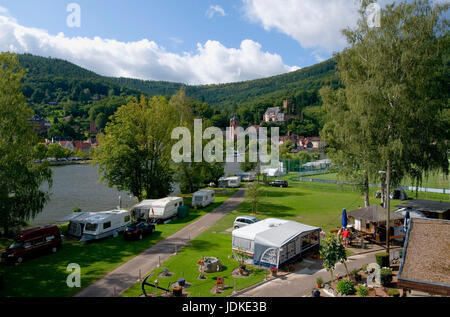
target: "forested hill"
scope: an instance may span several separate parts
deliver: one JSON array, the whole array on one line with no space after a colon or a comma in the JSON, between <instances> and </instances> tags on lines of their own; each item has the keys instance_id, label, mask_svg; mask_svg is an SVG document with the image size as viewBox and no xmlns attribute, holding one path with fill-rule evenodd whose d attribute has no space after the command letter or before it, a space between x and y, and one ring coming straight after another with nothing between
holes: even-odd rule
<instances>
[{"instance_id":1,"label":"forested hill","mask_svg":"<svg viewBox=\"0 0 450 317\"><path fill-rule=\"evenodd\" d=\"M148 81L125 78L115 78L102 76L66 61L58 59L35 56L28 54L19 55L20 64L28 70L23 93L34 103L47 103L51 101L59 102L68 98L75 101L82 101L88 97L83 95L83 90L90 88L90 95L100 94L98 95L137 94L141 92L151 95L163 95L170 96L177 92L185 84L161 81ZM211 85L186 86L188 95L198 100L220 108L232 105L244 105L248 106L257 103L277 103L279 99L294 95L300 91L317 90L326 85L338 86L335 70L335 62L331 59L324 62L293 72L271 77L249 81L225 84ZM79 80L78 88L71 85L74 80ZM66 90L71 89L70 93Z\"/></svg>"},{"instance_id":2,"label":"forested hill","mask_svg":"<svg viewBox=\"0 0 450 317\"><path fill-rule=\"evenodd\" d=\"M240 124L244 127L255 124L260 124L264 113L268 107L281 106L285 98L290 100L289 113L295 117L281 126L282 133L290 131L307 136L317 135L323 123L322 118L321 102L318 92L323 86L330 85L336 88L339 84L335 68L336 64L333 59L293 72L266 78L236 83L194 86L162 81L148 81L124 78L117 78L102 76L63 60L23 54L19 56L19 62L27 71L23 84L23 92L29 104L39 116L49 119L53 124L48 136L69 136L75 138L86 136L91 121L95 121L98 130L102 130L112 114L122 105L126 103L129 96L138 96L142 94L171 96L184 86L188 96L196 100L196 113L203 118L211 120L213 125L222 128L228 126L231 116L237 115Z\"/></svg>"},{"instance_id":3,"label":"forested hill","mask_svg":"<svg viewBox=\"0 0 450 317\"><path fill-rule=\"evenodd\" d=\"M324 62L302 69L293 72L266 78L242 82L223 84L190 86L186 86L188 95L196 99L218 107L225 106L229 106L235 104L248 106L257 103L277 103L280 98L284 98L295 95L300 91L318 90L325 85L337 86L338 82L335 69L336 64L332 58ZM147 81L124 78L116 78L115 80L119 83L130 88L137 89L151 95L158 94L167 95L171 95L184 86L183 84L158 81Z\"/></svg>"}]
</instances>

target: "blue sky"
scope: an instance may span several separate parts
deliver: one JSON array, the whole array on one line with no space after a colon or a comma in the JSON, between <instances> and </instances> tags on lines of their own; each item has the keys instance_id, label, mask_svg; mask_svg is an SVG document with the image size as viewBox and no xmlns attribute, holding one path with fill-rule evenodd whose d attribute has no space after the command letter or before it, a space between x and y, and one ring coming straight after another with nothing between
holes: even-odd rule
<instances>
[{"instance_id":1,"label":"blue sky","mask_svg":"<svg viewBox=\"0 0 450 317\"><path fill-rule=\"evenodd\" d=\"M53 0L0 0L0 51L7 50L63 58L104 75L130 77L146 79L178 81L195 84L202 84L248 80L287 72L314 64L332 56L333 51L340 51L346 44L339 30L356 22L357 18L355 0L157 0L77 0L73 1ZM67 25L67 5L74 2L81 7L81 27L72 28Z\"/></svg>"}]
</instances>

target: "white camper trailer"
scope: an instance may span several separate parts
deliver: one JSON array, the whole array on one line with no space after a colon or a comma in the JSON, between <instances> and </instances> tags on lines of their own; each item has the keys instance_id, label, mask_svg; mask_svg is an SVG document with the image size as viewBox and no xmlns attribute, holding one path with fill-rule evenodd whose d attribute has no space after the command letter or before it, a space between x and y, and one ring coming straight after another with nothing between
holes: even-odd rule
<instances>
[{"instance_id":1,"label":"white camper trailer","mask_svg":"<svg viewBox=\"0 0 450 317\"><path fill-rule=\"evenodd\" d=\"M237 188L241 185L241 181L240 177L229 177L225 178L220 178L219 181L219 188Z\"/></svg>"},{"instance_id":2,"label":"white camper trailer","mask_svg":"<svg viewBox=\"0 0 450 317\"><path fill-rule=\"evenodd\" d=\"M135 219L139 219L152 220L150 219L163 220L168 219L177 216L178 211L178 207L183 206L183 197L167 197L162 199L152 200L145 200L136 205L132 209L132 214Z\"/></svg>"},{"instance_id":3,"label":"white camper trailer","mask_svg":"<svg viewBox=\"0 0 450 317\"><path fill-rule=\"evenodd\" d=\"M209 205L214 202L215 198L215 191L213 190L202 190L195 192L192 197L192 207L197 206L201 207L205 207Z\"/></svg>"},{"instance_id":4,"label":"white camper trailer","mask_svg":"<svg viewBox=\"0 0 450 317\"><path fill-rule=\"evenodd\" d=\"M112 236L114 236L120 232L124 231L126 229L127 225L131 223L131 215L129 211L125 210L112 210L114 211L99 212L92 215L84 219L84 230L80 241L96 240Z\"/></svg>"},{"instance_id":5,"label":"white camper trailer","mask_svg":"<svg viewBox=\"0 0 450 317\"><path fill-rule=\"evenodd\" d=\"M59 221L60 222L65 223L69 222L68 229L68 234L77 238L81 238L83 234L86 219L96 214L97 213L91 212L81 212L77 213L73 213L65 218Z\"/></svg>"}]
</instances>

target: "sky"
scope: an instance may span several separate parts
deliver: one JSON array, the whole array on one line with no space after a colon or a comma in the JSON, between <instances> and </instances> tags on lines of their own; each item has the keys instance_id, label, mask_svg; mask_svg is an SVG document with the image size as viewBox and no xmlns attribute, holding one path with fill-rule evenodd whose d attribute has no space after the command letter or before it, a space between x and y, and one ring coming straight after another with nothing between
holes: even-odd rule
<instances>
[{"instance_id":1,"label":"sky","mask_svg":"<svg viewBox=\"0 0 450 317\"><path fill-rule=\"evenodd\" d=\"M356 25L358 0L111 0L0 0L0 51L11 51L65 59L102 75L179 82L190 84L205 84L234 82L266 77L296 70L330 58L334 52L342 50L347 43L339 30ZM68 10L68 6L74 2L77 8Z\"/></svg>"}]
</instances>

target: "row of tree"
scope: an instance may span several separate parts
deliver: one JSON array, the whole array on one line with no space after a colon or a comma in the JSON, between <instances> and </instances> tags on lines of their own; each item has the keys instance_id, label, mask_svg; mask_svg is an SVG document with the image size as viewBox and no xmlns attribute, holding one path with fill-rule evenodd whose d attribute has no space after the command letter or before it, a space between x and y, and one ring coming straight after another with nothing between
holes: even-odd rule
<instances>
[{"instance_id":1,"label":"row of tree","mask_svg":"<svg viewBox=\"0 0 450 317\"><path fill-rule=\"evenodd\" d=\"M449 128L448 124L449 72L449 45L448 22L445 16L449 4L433 4L427 0L410 2L404 1L397 5L391 4L381 11L381 27L370 28L366 21L364 8L370 2L364 1L360 12L361 17L356 28L344 30L349 46L336 56L338 72L344 88L334 90L328 86L320 91L326 113L326 123L321 133L327 144L328 155L340 168L340 173L347 178L363 184L362 188L365 195L365 205L369 205L369 183L383 182L383 193L392 185L399 184L402 178L408 174L419 186L423 176L434 170L441 170L448 175L448 146Z\"/></svg>"}]
</instances>

